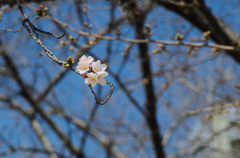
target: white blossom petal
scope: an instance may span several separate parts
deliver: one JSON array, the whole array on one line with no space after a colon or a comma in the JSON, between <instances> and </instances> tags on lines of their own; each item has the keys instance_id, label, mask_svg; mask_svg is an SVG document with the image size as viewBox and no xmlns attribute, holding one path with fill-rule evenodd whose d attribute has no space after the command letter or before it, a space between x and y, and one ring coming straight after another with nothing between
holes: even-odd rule
<instances>
[{"instance_id":1,"label":"white blossom petal","mask_svg":"<svg viewBox=\"0 0 240 158\"><path fill-rule=\"evenodd\" d=\"M88 61L89 63L93 62L94 58L91 56L88 57Z\"/></svg>"},{"instance_id":2,"label":"white blossom petal","mask_svg":"<svg viewBox=\"0 0 240 158\"><path fill-rule=\"evenodd\" d=\"M89 85L90 84L89 79L90 78L86 78L85 80L85 84Z\"/></svg>"},{"instance_id":3,"label":"white blossom petal","mask_svg":"<svg viewBox=\"0 0 240 158\"><path fill-rule=\"evenodd\" d=\"M102 72L107 68L106 64L101 64L101 62L102 61L98 60L97 61L92 63L92 70L97 73Z\"/></svg>"},{"instance_id":4,"label":"white blossom petal","mask_svg":"<svg viewBox=\"0 0 240 158\"><path fill-rule=\"evenodd\" d=\"M87 57L84 55L79 59L79 63L86 62L90 64L94 59L92 56Z\"/></svg>"},{"instance_id":5,"label":"white blossom petal","mask_svg":"<svg viewBox=\"0 0 240 158\"><path fill-rule=\"evenodd\" d=\"M106 72L99 72L97 76L97 82L101 85L103 86L106 85L106 80L103 78L105 77L109 74Z\"/></svg>"},{"instance_id":6,"label":"white blossom petal","mask_svg":"<svg viewBox=\"0 0 240 158\"><path fill-rule=\"evenodd\" d=\"M104 78L100 78L99 80L98 78L98 83L103 86L106 85L106 80Z\"/></svg>"},{"instance_id":7,"label":"white blossom petal","mask_svg":"<svg viewBox=\"0 0 240 158\"><path fill-rule=\"evenodd\" d=\"M105 71L107 67L107 65L105 64L100 65L102 66L102 71Z\"/></svg>"},{"instance_id":8,"label":"white blossom petal","mask_svg":"<svg viewBox=\"0 0 240 158\"><path fill-rule=\"evenodd\" d=\"M109 74L105 71L101 72L100 73L99 71L98 76L105 77Z\"/></svg>"},{"instance_id":9,"label":"white blossom petal","mask_svg":"<svg viewBox=\"0 0 240 158\"><path fill-rule=\"evenodd\" d=\"M89 63L85 62L79 62L77 67L76 68L80 73L81 74L82 74L88 71L89 69Z\"/></svg>"},{"instance_id":10,"label":"white blossom petal","mask_svg":"<svg viewBox=\"0 0 240 158\"><path fill-rule=\"evenodd\" d=\"M85 79L85 82L88 86L90 83L92 87L95 87L97 83L97 75L94 73L91 72L87 74L88 78Z\"/></svg>"},{"instance_id":11,"label":"white blossom petal","mask_svg":"<svg viewBox=\"0 0 240 158\"><path fill-rule=\"evenodd\" d=\"M91 86L94 87L96 86L97 82L96 80L95 82L91 82Z\"/></svg>"}]
</instances>

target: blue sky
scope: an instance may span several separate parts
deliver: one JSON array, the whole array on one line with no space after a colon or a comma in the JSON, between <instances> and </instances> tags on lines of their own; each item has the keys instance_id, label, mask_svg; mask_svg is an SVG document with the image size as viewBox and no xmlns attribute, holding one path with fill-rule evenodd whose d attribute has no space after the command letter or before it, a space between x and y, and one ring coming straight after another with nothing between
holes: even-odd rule
<instances>
[{"instance_id":1,"label":"blue sky","mask_svg":"<svg viewBox=\"0 0 240 158\"><path fill-rule=\"evenodd\" d=\"M211 49L207 48L200 48L194 57L187 56L187 48L182 46L166 46L170 53L154 54L151 52L157 48L156 44L149 44L149 52L151 60L151 67L153 72L159 71L161 64L165 64L163 68L166 74L154 78L154 86L156 94L162 90L161 87L165 82L170 80L172 83L167 90L163 91L161 96L158 100L157 107L158 107L157 116L162 134L169 129L172 121L185 110L190 110L195 109L207 102L207 97L212 89L218 92L212 99L216 101L221 101L222 96L230 95L234 98L237 94L233 90L235 85L238 81L239 66L230 57L223 54L217 54L217 57L195 66L189 66L188 63L193 63L207 56L211 55ZM107 104L98 108L96 118L92 124L97 129L101 130L103 135L108 135L108 137L119 141L119 148L125 152L140 157L145 154L153 158L152 144L148 139L145 143L145 151L136 151L129 152L137 143L128 131L124 126L136 131L141 136L149 136L149 132L146 128L146 123L140 112L136 109L119 86L113 76L110 75L106 78L115 85L115 90L112 97ZM17 33L5 32L0 32L0 38L4 45L10 47L8 53L10 53L19 68L20 73L28 84L33 85L36 90L42 92L48 85L49 81L64 68L59 66L45 55L39 58L39 53L43 52L42 48L33 40L29 36L26 30ZM84 120L88 120L91 110L95 104L94 97L82 77L72 72L68 72L66 76L55 86L53 91L47 98L53 103L63 108L67 114L78 117ZM157 7L149 13L146 23L152 26L154 34L151 38L165 40L174 40L176 33L184 34L186 41L194 37L200 37L202 33L185 20L177 15L161 7ZM6 108L0 110L1 115L0 129L9 126L2 134L15 144L31 147L36 142L41 148L41 144L35 136L30 127L29 122L17 113ZM119 78L124 83L130 80L139 79L134 84L125 84L127 88L132 90L131 94L140 104L143 108L145 101L145 96L144 85L141 78L141 69L137 44L131 50L131 54ZM99 59L104 60L109 57L109 68L112 72L117 73L124 58L121 54L129 43L116 41L112 42L111 48L112 54L108 56L107 51L108 41L101 41L98 45L94 46L89 52ZM71 1L61 3L60 1L56 3L46 3L52 15L57 19L66 23L76 29L83 30L82 22L80 22L76 12L75 4ZM231 1L227 6L225 1L221 0L216 3L212 0L206 1L213 13L220 17L237 32L239 32L238 8L236 8L237 1ZM109 3L105 1L99 1L87 4L94 10L89 10L89 18L90 22L93 26L92 32L96 33L108 24L110 17L109 10ZM55 46L59 46L59 40L49 36L40 34L40 37L45 45L61 60L66 60L68 56L74 56L77 52L70 51L68 45L61 49L52 50ZM4 14L2 21L0 23L0 28L16 29L20 28L23 17L15 6ZM23 107L28 108L29 104L17 94L18 88L16 84L8 78L2 77L0 83L9 86L14 90L0 89L0 92L13 97L20 102ZM186 137L186 129L181 125L175 132L171 138L169 144L165 149L168 154L179 150L179 146L174 146L177 142L185 144L182 138ZM73 134L72 137L74 143L79 146L82 132L77 130L75 126L65 121L61 118L57 116L53 116L54 119L63 130L67 133L71 129ZM201 96L172 76L177 76L184 64L190 68L189 72L184 74L182 78L186 79L190 82L202 88ZM39 28L59 35L63 32L50 20L46 18L42 18L33 24ZM38 120L40 120L49 138L58 151L69 152L61 149L61 142L56 135L51 132L51 128L39 117ZM87 144L85 148L86 156L90 155L99 148L99 144L91 139L87 139ZM131 25L127 24L122 24L121 29L124 38L135 38L135 34ZM184 121L184 126L191 127L193 123L202 126L200 119L197 115ZM230 76L224 84L215 88L211 82L217 81L221 73L226 74L226 78ZM100 87L101 91L99 95L103 98L107 96L110 88L108 86ZM31 10L24 6L24 10L32 21L36 16L35 11ZM121 7L117 7L115 14L116 19L124 14ZM15 130L15 122L18 117L20 118L18 127L13 136L9 138L9 134ZM72 45L76 48L86 44L83 36L78 41L78 46ZM96 157L105 157L105 153L101 148ZM67 29L67 33L75 37L77 34ZM50 107L45 103L41 104L46 110ZM122 124L117 131L116 124L119 122ZM30 3L35 9L38 5ZM67 36L60 40L67 41ZM170 109L165 105L170 102ZM95 92L100 88L96 85ZM108 36L115 36L111 32ZM19 137L20 132L25 133ZM109 135L107 131L113 131ZM1 66L3 60L0 58ZM193 133L197 131L192 130Z\"/></svg>"}]
</instances>

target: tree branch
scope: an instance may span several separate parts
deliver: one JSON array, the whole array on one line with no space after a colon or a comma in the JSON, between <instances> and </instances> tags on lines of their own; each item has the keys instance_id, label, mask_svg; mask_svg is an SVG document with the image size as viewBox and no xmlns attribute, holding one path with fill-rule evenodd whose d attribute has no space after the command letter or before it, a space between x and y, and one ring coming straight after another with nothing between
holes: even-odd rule
<instances>
[{"instance_id":1,"label":"tree branch","mask_svg":"<svg viewBox=\"0 0 240 158\"><path fill-rule=\"evenodd\" d=\"M177 13L186 19L202 31L211 31L211 38L218 44L231 46L235 43L240 39L240 35L235 32L229 27L219 18L212 13L210 9L206 5L204 1L205 0L198 0L199 4L199 6L193 7L188 7L184 8L174 4L167 1L157 0L153 0L164 7ZM239 64L240 62L240 55L239 50L224 49L229 51L227 51L227 55L228 54L234 58ZM186 12L185 8L186 10L187 8L187 14Z\"/></svg>"}]
</instances>

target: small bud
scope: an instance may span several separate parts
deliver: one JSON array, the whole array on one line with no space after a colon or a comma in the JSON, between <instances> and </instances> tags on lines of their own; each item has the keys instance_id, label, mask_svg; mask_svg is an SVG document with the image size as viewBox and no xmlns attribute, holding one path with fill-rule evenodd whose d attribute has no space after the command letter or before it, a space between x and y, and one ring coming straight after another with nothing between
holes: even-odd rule
<instances>
[{"instance_id":1,"label":"small bud","mask_svg":"<svg viewBox=\"0 0 240 158\"><path fill-rule=\"evenodd\" d=\"M186 6L186 3L184 1L180 1L179 4L179 6Z\"/></svg>"},{"instance_id":2,"label":"small bud","mask_svg":"<svg viewBox=\"0 0 240 158\"><path fill-rule=\"evenodd\" d=\"M210 51L213 53L217 52L217 48L214 48Z\"/></svg>"},{"instance_id":3,"label":"small bud","mask_svg":"<svg viewBox=\"0 0 240 158\"><path fill-rule=\"evenodd\" d=\"M115 35L119 37L120 36L123 34L119 32L114 32Z\"/></svg>"},{"instance_id":4,"label":"small bud","mask_svg":"<svg viewBox=\"0 0 240 158\"><path fill-rule=\"evenodd\" d=\"M171 83L172 82L168 81L160 87L162 88L160 89L166 90L169 86Z\"/></svg>"},{"instance_id":5,"label":"small bud","mask_svg":"<svg viewBox=\"0 0 240 158\"><path fill-rule=\"evenodd\" d=\"M81 75L85 78L87 78L87 74L83 74Z\"/></svg>"},{"instance_id":6,"label":"small bud","mask_svg":"<svg viewBox=\"0 0 240 158\"><path fill-rule=\"evenodd\" d=\"M193 47L193 49L196 53L198 49L197 47Z\"/></svg>"},{"instance_id":7,"label":"small bud","mask_svg":"<svg viewBox=\"0 0 240 158\"><path fill-rule=\"evenodd\" d=\"M41 11L38 9L34 10L36 11L37 15L41 16Z\"/></svg>"},{"instance_id":8,"label":"small bud","mask_svg":"<svg viewBox=\"0 0 240 158\"><path fill-rule=\"evenodd\" d=\"M78 42L78 40L76 38L74 41L74 44L77 44Z\"/></svg>"},{"instance_id":9,"label":"small bud","mask_svg":"<svg viewBox=\"0 0 240 158\"><path fill-rule=\"evenodd\" d=\"M169 53L169 52L164 46L162 49L162 51L164 51L165 53Z\"/></svg>"},{"instance_id":10,"label":"small bud","mask_svg":"<svg viewBox=\"0 0 240 158\"><path fill-rule=\"evenodd\" d=\"M236 89L240 90L240 85L236 84L235 87Z\"/></svg>"},{"instance_id":11,"label":"small bud","mask_svg":"<svg viewBox=\"0 0 240 158\"><path fill-rule=\"evenodd\" d=\"M148 33L152 32L151 31L151 27L147 24L146 23L145 27Z\"/></svg>"},{"instance_id":12,"label":"small bud","mask_svg":"<svg viewBox=\"0 0 240 158\"><path fill-rule=\"evenodd\" d=\"M97 44L102 40L97 38L96 38L95 40L95 44Z\"/></svg>"},{"instance_id":13,"label":"small bud","mask_svg":"<svg viewBox=\"0 0 240 158\"><path fill-rule=\"evenodd\" d=\"M87 27L90 29L92 29L93 25L92 24Z\"/></svg>"},{"instance_id":14,"label":"small bud","mask_svg":"<svg viewBox=\"0 0 240 158\"><path fill-rule=\"evenodd\" d=\"M70 40L74 39L72 38L74 37L70 35L68 38Z\"/></svg>"},{"instance_id":15,"label":"small bud","mask_svg":"<svg viewBox=\"0 0 240 158\"><path fill-rule=\"evenodd\" d=\"M214 116L212 115L208 115L207 118L209 120Z\"/></svg>"},{"instance_id":16,"label":"small bud","mask_svg":"<svg viewBox=\"0 0 240 158\"><path fill-rule=\"evenodd\" d=\"M148 84L149 83L149 79L148 78L145 78L141 81L145 84Z\"/></svg>"},{"instance_id":17,"label":"small bud","mask_svg":"<svg viewBox=\"0 0 240 158\"><path fill-rule=\"evenodd\" d=\"M87 8L83 8L83 12L86 13L87 13Z\"/></svg>"},{"instance_id":18,"label":"small bud","mask_svg":"<svg viewBox=\"0 0 240 158\"><path fill-rule=\"evenodd\" d=\"M43 55L43 53L39 53L39 57L42 57Z\"/></svg>"},{"instance_id":19,"label":"small bud","mask_svg":"<svg viewBox=\"0 0 240 158\"><path fill-rule=\"evenodd\" d=\"M153 52L154 54L159 53L160 54L161 53L161 49L155 49Z\"/></svg>"},{"instance_id":20,"label":"small bud","mask_svg":"<svg viewBox=\"0 0 240 158\"><path fill-rule=\"evenodd\" d=\"M119 26L115 29L118 31L120 31L121 27Z\"/></svg>"},{"instance_id":21,"label":"small bud","mask_svg":"<svg viewBox=\"0 0 240 158\"><path fill-rule=\"evenodd\" d=\"M201 41L205 41L205 38L203 37L201 37Z\"/></svg>"},{"instance_id":22,"label":"small bud","mask_svg":"<svg viewBox=\"0 0 240 158\"><path fill-rule=\"evenodd\" d=\"M148 35L151 36L155 33L153 32L152 32Z\"/></svg>"},{"instance_id":23,"label":"small bud","mask_svg":"<svg viewBox=\"0 0 240 158\"><path fill-rule=\"evenodd\" d=\"M176 40L180 41L184 39L184 36L177 33L175 37Z\"/></svg>"},{"instance_id":24,"label":"small bud","mask_svg":"<svg viewBox=\"0 0 240 158\"><path fill-rule=\"evenodd\" d=\"M43 11L42 16L46 16L46 12L44 12Z\"/></svg>"},{"instance_id":25,"label":"small bud","mask_svg":"<svg viewBox=\"0 0 240 158\"><path fill-rule=\"evenodd\" d=\"M232 104L236 107L239 107L240 106L240 102L235 102Z\"/></svg>"},{"instance_id":26,"label":"small bud","mask_svg":"<svg viewBox=\"0 0 240 158\"><path fill-rule=\"evenodd\" d=\"M86 28L88 25L85 21L83 24Z\"/></svg>"},{"instance_id":27,"label":"small bud","mask_svg":"<svg viewBox=\"0 0 240 158\"><path fill-rule=\"evenodd\" d=\"M67 61L71 61L72 59L71 55L70 57L67 58Z\"/></svg>"},{"instance_id":28,"label":"small bud","mask_svg":"<svg viewBox=\"0 0 240 158\"><path fill-rule=\"evenodd\" d=\"M158 47L162 48L164 46L160 43L158 43L157 46Z\"/></svg>"},{"instance_id":29,"label":"small bud","mask_svg":"<svg viewBox=\"0 0 240 158\"><path fill-rule=\"evenodd\" d=\"M61 40L61 41L58 42L62 45L66 44L65 43L65 42Z\"/></svg>"},{"instance_id":30,"label":"small bud","mask_svg":"<svg viewBox=\"0 0 240 158\"><path fill-rule=\"evenodd\" d=\"M124 52L121 52L122 57L123 56L124 56L128 55Z\"/></svg>"},{"instance_id":31,"label":"small bud","mask_svg":"<svg viewBox=\"0 0 240 158\"><path fill-rule=\"evenodd\" d=\"M39 9L41 9L42 10L44 6L43 5L39 5Z\"/></svg>"},{"instance_id":32,"label":"small bud","mask_svg":"<svg viewBox=\"0 0 240 158\"><path fill-rule=\"evenodd\" d=\"M94 43L93 41L92 41L90 41L88 42L91 47Z\"/></svg>"},{"instance_id":33,"label":"small bud","mask_svg":"<svg viewBox=\"0 0 240 158\"><path fill-rule=\"evenodd\" d=\"M75 49L73 48L75 47L71 46L68 48L72 51Z\"/></svg>"},{"instance_id":34,"label":"small bud","mask_svg":"<svg viewBox=\"0 0 240 158\"><path fill-rule=\"evenodd\" d=\"M175 37L176 40L178 40L179 36L180 36L178 32Z\"/></svg>"},{"instance_id":35,"label":"small bud","mask_svg":"<svg viewBox=\"0 0 240 158\"><path fill-rule=\"evenodd\" d=\"M74 63L74 61L71 56L67 58L67 61L69 65L75 64Z\"/></svg>"},{"instance_id":36,"label":"small bud","mask_svg":"<svg viewBox=\"0 0 240 158\"><path fill-rule=\"evenodd\" d=\"M130 48L131 47L127 45L125 49L126 52L129 52Z\"/></svg>"},{"instance_id":37,"label":"small bud","mask_svg":"<svg viewBox=\"0 0 240 158\"><path fill-rule=\"evenodd\" d=\"M67 24L65 23L61 24L65 27L67 27Z\"/></svg>"},{"instance_id":38,"label":"small bud","mask_svg":"<svg viewBox=\"0 0 240 158\"><path fill-rule=\"evenodd\" d=\"M44 11L48 11L48 7L44 7Z\"/></svg>"},{"instance_id":39,"label":"small bud","mask_svg":"<svg viewBox=\"0 0 240 158\"><path fill-rule=\"evenodd\" d=\"M212 53L217 52L223 52L223 49L215 48L214 47L211 51Z\"/></svg>"},{"instance_id":40,"label":"small bud","mask_svg":"<svg viewBox=\"0 0 240 158\"><path fill-rule=\"evenodd\" d=\"M209 36L211 33L211 31L206 31L202 34L206 37Z\"/></svg>"},{"instance_id":41,"label":"small bud","mask_svg":"<svg viewBox=\"0 0 240 158\"><path fill-rule=\"evenodd\" d=\"M69 66L71 65L67 64L62 65L65 67L71 67Z\"/></svg>"},{"instance_id":42,"label":"small bud","mask_svg":"<svg viewBox=\"0 0 240 158\"><path fill-rule=\"evenodd\" d=\"M186 115L190 115L191 117L191 115L195 115L195 112L186 111L184 112Z\"/></svg>"},{"instance_id":43,"label":"small bud","mask_svg":"<svg viewBox=\"0 0 240 158\"><path fill-rule=\"evenodd\" d=\"M92 65L89 65L89 68L92 69Z\"/></svg>"},{"instance_id":44,"label":"small bud","mask_svg":"<svg viewBox=\"0 0 240 158\"><path fill-rule=\"evenodd\" d=\"M188 47L187 54L190 55L192 51L192 50L191 46L189 49Z\"/></svg>"}]
</instances>

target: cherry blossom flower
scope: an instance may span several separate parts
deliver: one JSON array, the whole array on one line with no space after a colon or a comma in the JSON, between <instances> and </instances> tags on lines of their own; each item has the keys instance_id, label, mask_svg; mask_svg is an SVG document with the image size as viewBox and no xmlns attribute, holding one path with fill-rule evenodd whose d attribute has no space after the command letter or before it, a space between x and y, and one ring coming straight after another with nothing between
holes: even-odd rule
<instances>
[{"instance_id":1,"label":"cherry blossom flower","mask_svg":"<svg viewBox=\"0 0 240 158\"><path fill-rule=\"evenodd\" d=\"M97 81L100 85L104 86L106 84L106 80L103 78L105 77L109 74L106 72L99 72L97 76Z\"/></svg>"},{"instance_id":2,"label":"cherry blossom flower","mask_svg":"<svg viewBox=\"0 0 240 158\"><path fill-rule=\"evenodd\" d=\"M94 59L92 56L87 57L84 55L78 60L81 62L86 62L90 64Z\"/></svg>"},{"instance_id":3,"label":"cherry blossom flower","mask_svg":"<svg viewBox=\"0 0 240 158\"><path fill-rule=\"evenodd\" d=\"M97 83L97 75L94 73L91 72L87 74L88 78L85 79L85 82L88 86L90 83L92 87L95 87Z\"/></svg>"},{"instance_id":4,"label":"cherry blossom flower","mask_svg":"<svg viewBox=\"0 0 240 158\"><path fill-rule=\"evenodd\" d=\"M77 67L76 68L80 73L81 74L85 73L85 72L89 71L89 63L87 62L79 62Z\"/></svg>"},{"instance_id":5,"label":"cherry blossom flower","mask_svg":"<svg viewBox=\"0 0 240 158\"><path fill-rule=\"evenodd\" d=\"M101 61L99 60L96 61L98 62L93 62L92 65L92 70L97 73L102 72L104 72L107 67L106 64L101 64Z\"/></svg>"},{"instance_id":6,"label":"cherry blossom flower","mask_svg":"<svg viewBox=\"0 0 240 158\"><path fill-rule=\"evenodd\" d=\"M101 62L102 61L98 60L95 62L92 61L94 60L92 56L87 57L84 55L79 59L78 66L76 68L85 79L85 83L88 85L92 84L90 85L93 87L95 87L97 83L98 83L103 86L106 85L107 81L106 82L105 77L109 74L105 71L107 67L107 65L105 64L101 64Z\"/></svg>"}]
</instances>

